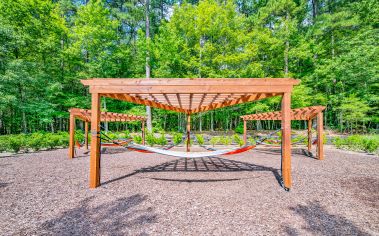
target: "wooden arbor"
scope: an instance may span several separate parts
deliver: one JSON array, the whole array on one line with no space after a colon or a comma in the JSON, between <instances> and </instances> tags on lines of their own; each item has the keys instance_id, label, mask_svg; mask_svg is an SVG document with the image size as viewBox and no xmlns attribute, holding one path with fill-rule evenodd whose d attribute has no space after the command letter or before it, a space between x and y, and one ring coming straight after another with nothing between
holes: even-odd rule
<instances>
[{"instance_id":1,"label":"wooden arbor","mask_svg":"<svg viewBox=\"0 0 379 236\"><path fill-rule=\"evenodd\" d=\"M90 188L95 188L100 185L100 161L99 144L100 98L103 96L158 108L184 113L188 115L187 120L187 135L189 136L191 114L258 100L274 96L282 96L282 112L283 142L284 146L282 155L284 172L282 172L285 188L291 188L291 127L290 111L291 103L291 93L294 85L301 83L298 80L285 78L277 79L254 79L250 78L238 79L207 79L199 78L197 79L90 79L81 81L84 85L89 86L89 91L92 96L91 136L92 140L91 145L90 174ZM187 141L187 150L189 150L189 144Z\"/></svg>"},{"instance_id":2,"label":"wooden arbor","mask_svg":"<svg viewBox=\"0 0 379 236\"><path fill-rule=\"evenodd\" d=\"M324 160L323 143L323 112L326 108L323 106L309 106L311 107L306 107L294 109L291 110L290 114L291 120L307 120L308 142L308 151L311 152L312 139L312 135L311 131L312 127L312 122L314 118L317 118L317 156L319 160ZM247 121L258 120L283 120L282 111L277 111L275 112L270 112L254 114L241 116L243 120L244 124L244 143L247 144Z\"/></svg>"},{"instance_id":3,"label":"wooden arbor","mask_svg":"<svg viewBox=\"0 0 379 236\"><path fill-rule=\"evenodd\" d=\"M84 145L87 150L88 148L88 123L91 122L91 110L88 110L76 108L72 108L68 111L70 112L69 135L69 157L74 159L75 155L75 142L74 144L75 136L75 119L79 119L85 122L85 143ZM141 121L142 127L142 139L144 145L145 137L145 125L146 117L133 115L122 114L118 113L106 112L101 112L100 116L100 120L104 122L118 122L137 121Z\"/></svg>"}]
</instances>

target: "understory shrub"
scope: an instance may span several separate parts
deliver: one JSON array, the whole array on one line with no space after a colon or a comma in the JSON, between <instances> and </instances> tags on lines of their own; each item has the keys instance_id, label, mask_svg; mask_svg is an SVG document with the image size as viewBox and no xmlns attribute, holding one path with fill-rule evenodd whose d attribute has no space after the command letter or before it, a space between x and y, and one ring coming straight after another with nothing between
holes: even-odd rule
<instances>
[{"instance_id":1,"label":"understory shrub","mask_svg":"<svg viewBox=\"0 0 379 236\"><path fill-rule=\"evenodd\" d=\"M180 133L174 133L173 136L173 141L175 145L177 145L181 143L183 139L183 135Z\"/></svg>"},{"instance_id":2,"label":"understory shrub","mask_svg":"<svg viewBox=\"0 0 379 236\"><path fill-rule=\"evenodd\" d=\"M345 138L337 137L333 139L333 144L338 148L342 149L346 149L358 151L365 151L371 153L379 153L379 135L352 135Z\"/></svg>"},{"instance_id":3,"label":"understory shrub","mask_svg":"<svg viewBox=\"0 0 379 236\"><path fill-rule=\"evenodd\" d=\"M235 129L235 133L239 134L243 134L244 128L242 123L240 123Z\"/></svg>"},{"instance_id":4,"label":"understory shrub","mask_svg":"<svg viewBox=\"0 0 379 236\"><path fill-rule=\"evenodd\" d=\"M238 134L234 134L236 135L233 135L233 139L235 143L236 143L240 146L243 146L244 145L244 141Z\"/></svg>"},{"instance_id":5,"label":"understory shrub","mask_svg":"<svg viewBox=\"0 0 379 236\"><path fill-rule=\"evenodd\" d=\"M210 141L210 142L213 147L220 142L220 138L217 136L215 136L211 138Z\"/></svg>"},{"instance_id":6,"label":"understory shrub","mask_svg":"<svg viewBox=\"0 0 379 236\"><path fill-rule=\"evenodd\" d=\"M230 145L232 143L232 139L228 136L224 136L220 137L220 142L224 145Z\"/></svg>"},{"instance_id":7,"label":"understory shrub","mask_svg":"<svg viewBox=\"0 0 379 236\"><path fill-rule=\"evenodd\" d=\"M20 135L16 135L9 138L9 147L14 153L18 153L21 149L23 143L22 136Z\"/></svg>"},{"instance_id":8,"label":"understory shrub","mask_svg":"<svg viewBox=\"0 0 379 236\"><path fill-rule=\"evenodd\" d=\"M154 134L149 132L147 133L146 134L146 143L150 146L154 146L156 144L156 140Z\"/></svg>"},{"instance_id":9,"label":"understory shrub","mask_svg":"<svg viewBox=\"0 0 379 236\"><path fill-rule=\"evenodd\" d=\"M253 137L249 137L247 140L250 145L256 145L256 141Z\"/></svg>"},{"instance_id":10,"label":"understory shrub","mask_svg":"<svg viewBox=\"0 0 379 236\"><path fill-rule=\"evenodd\" d=\"M203 145L204 143L204 136L200 134L196 134L196 138L197 140L199 145Z\"/></svg>"},{"instance_id":11,"label":"understory shrub","mask_svg":"<svg viewBox=\"0 0 379 236\"><path fill-rule=\"evenodd\" d=\"M167 144L167 138L166 140L165 135L164 133L160 133L162 134L157 138L155 138L156 145L157 144L163 146Z\"/></svg>"},{"instance_id":12,"label":"understory shrub","mask_svg":"<svg viewBox=\"0 0 379 236\"><path fill-rule=\"evenodd\" d=\"M140 135L134 135L133 138L134 143L141 144L142 144L142 136Z\"/></svg>"}]
</instances>

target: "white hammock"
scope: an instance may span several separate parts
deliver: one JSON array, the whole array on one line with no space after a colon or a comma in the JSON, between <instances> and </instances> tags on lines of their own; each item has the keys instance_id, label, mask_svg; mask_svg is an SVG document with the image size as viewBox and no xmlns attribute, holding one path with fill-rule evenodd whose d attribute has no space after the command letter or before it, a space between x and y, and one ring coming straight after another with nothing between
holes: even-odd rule
<instances>
[{"instance_id":1,"label":"white hammock","mask_svg":"<svg viewBox=\"0 0 379 236\"><path fill-rule=\"evenodd\" d=\"M132 144L127 146L127 148L135 149L138 150L142 150L155 153L171 156L185 158L194 158L209 157L221 155L225 155L238 153L246 151L251 149L255 147L256 146L250 146L240 147L232 149L226 149L213 151L203 152L191 152L175 151L167 150L151 147L136 144Z\"/></svg>"}]
</instances>

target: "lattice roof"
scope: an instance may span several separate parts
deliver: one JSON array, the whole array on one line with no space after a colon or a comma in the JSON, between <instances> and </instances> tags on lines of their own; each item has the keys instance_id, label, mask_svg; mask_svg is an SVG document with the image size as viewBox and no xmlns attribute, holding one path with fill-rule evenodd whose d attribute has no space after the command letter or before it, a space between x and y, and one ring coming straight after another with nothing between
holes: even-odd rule
<instances>
[{"instance_id":1,"label":"lattice roof","mask_svg":"<svg viewBox=\"0 0 379 236\"><path fill-rule=\"evenodd\" d=\"M325 106L309 106L311 107L306 107L294 109L291 110L291 119L294 120L308 120L313 118L319 113L325 110ZM274 112L270 112L254 114L246 115L240 117L244 120L282 120L281 111L276 111Z\"/></svg>"},{"instance_id":2,"label":"lattice roof","mask_svg":"<svg viewBox=\"0 0 379 236\"><path fill-rule=\"evenodd\" d=\"M147 117L141 116L131 115L118 113L108 112L101 112L101 121L114 122L138 121L145 121ZM74 115L75 117L84 121L90 122L91 120L91 110L82 109L78 108L72 108L69 110L70 114Z\"/></svg>"},{"instance_id":3,"label":"lattice roof","mask_svg":"<svg viewBox=\"0 0 379 236\"><path fill-rule=\"evenodd\" d=\"M93 79L80 81L85 85L90 86L90 93L98 93L103 96L153 107L168 110L189 114L201 112L234 105L280 95L286 92L291 92L293 86L301 83L298 80L285 78L275 79L255 79L251 78L225 79L205 79L199 78L197 79Z\"/></svg>"}]
</instances>

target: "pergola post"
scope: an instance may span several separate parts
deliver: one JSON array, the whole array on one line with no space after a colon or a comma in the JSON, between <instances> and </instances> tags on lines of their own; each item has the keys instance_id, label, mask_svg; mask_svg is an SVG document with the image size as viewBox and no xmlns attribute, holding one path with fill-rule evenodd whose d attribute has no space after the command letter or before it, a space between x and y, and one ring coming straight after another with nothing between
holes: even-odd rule
<instances>
[{"instance_id":1,"label":"pergola post","mask_svg":"<svg viewBox=\"0 0 379 236\"><path fill-rule=\"evenodd\" d=\"M243 133L244 145L247 145L247 121L245 120L243 120L243 130L244 128L243 132L245 133Z\"/></svg>"},{"instance_id":2,"label":"pergola post","mask_svg":"<svg viewBox=\"0 0 379 236\"><path fill-rule=\"evenodd\" d=\"M142 126L141 130L142 132L142 145L145 145L145 122L143 119L141 122Z\"/></svg>"},{"instance_id":3,"label":"pergola post","mask_svg":"<svg viewBox=\"0 0 379 236\"><path fill-rule=\"evenodd\" d=\"M88 150L88 123L89 122L85 121L85 138L84 136L85 140L84 139L85 142L85 149Z\"/></svg>"},{"instance_id":4,"label":"pergola post","mask_svg":"<svg viewBox=\"0 0 379 236\"><path fill-rule=\"evenodd\" d=\"M281 122L282 134L282 169L281 167L283 181L285 190L289 190L290 189L292 184L291 173L291 93L287 92L283 94L281 105L282 118Z\"/></svg>"},{"instance_id":5,"label":"pergola post","mask_svg":"<svg viewBox=\"0 0 379 236\"><path fill-rule=\"evenodd\" d=\"M91 144L90 165L89 182L90 188L95 188L99 186L100 186L100 139L99 135L100 127L100 97L101 97L99 93L92 93L92 97L91 124Z\"/></svg>"},{"instance_id":6,"label":"pergola post","mask_svg":"<svg viewBox=\"0 0 379 236\"><path fill-rule=\"evenodd\" d=\"M307 124L308 124L307 129L308 133L307 131L308 135L308 152L311 152L312 144L312 119L308 119L310 120L307 120Z\"/></svg>"},{"instance_id":7,"label":"pergola post","mask_svg":"<svg viewBox=\"0 0 379 236\"><path fill-rule=\"evenodd\" d=\"M75 156L75 117L74 115L70 113L69 128L69 158L74 158Z\"/></svg>"},{"instance_id":8,"label":"pergola post","mask_svg":"<svg viewBox=\"0 0 379 236\"><path fill-rule=\"evenodd\" d=\"M323 113L321 112L317 114L317 156L319 160L323 160L324 158L323 141Z\"/></svg>"},{"instance_id":9,"label":"pergola post","mask_svg":"<svg viewBox=\"0 0 379 236\"><path fill-rule=\"evenodd\" d=\"M187 135L186 150L188 152L190 152L190 137L191 121L191 116L189 113L187 116Z\"/></svg>"}]
</instances>

